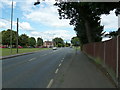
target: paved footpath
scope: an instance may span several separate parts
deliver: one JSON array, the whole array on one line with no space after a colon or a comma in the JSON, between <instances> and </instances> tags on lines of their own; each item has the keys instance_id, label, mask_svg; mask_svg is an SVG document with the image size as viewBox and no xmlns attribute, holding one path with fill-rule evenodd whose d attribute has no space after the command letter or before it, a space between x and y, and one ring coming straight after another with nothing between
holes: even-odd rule
<instances>
[{"instance_id":1,"label":"paved footpath","mask_svg":"<svg viewBox=\"0 0 120 90\"><path fill-rule=\"evenodd\" d=\"M98 67L95 66L86 55L79 51L79 53L78 51L76 55L75 51L70 61L69 59L69 62L65 62L62 66L61 69L58 74L55 78L53 84L51 88L115 88L115 87L112 83L98 68Z\"/></svg>"}]
</instances>

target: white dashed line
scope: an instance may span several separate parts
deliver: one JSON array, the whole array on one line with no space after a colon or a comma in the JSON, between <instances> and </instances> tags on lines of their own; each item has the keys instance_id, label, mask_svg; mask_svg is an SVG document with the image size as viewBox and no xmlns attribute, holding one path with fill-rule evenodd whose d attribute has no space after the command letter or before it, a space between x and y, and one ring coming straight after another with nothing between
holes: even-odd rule
<instances>
[{"instance_id":1,"label":"white dashed line","mask_svg":"<svg viewBox=\"0 0 120 90\"><path fill-rule=\"evenodd\" d=\"M33 58L27 61L32 61L36 59L37 58Z\"/></svg>"},{"instance_id":2,"label":"white dashed line","mask_svg":"<svg viewBox=\"0 0 120 90\"><path fill-rule=\"evenodd\" d=\"M60 61L63 62L63 60Z\"/></svg>"},{"instance_id":3,"label":"white dashed line","mask_svg":"<svg viewBox=\"0 0 120 90\"><path fill-rule=\"evenodd\" d=\"M46 56L48 54L44 54L44 55L39 56L41 57L42 56Z\"/></svg>"},{"instance_id":4,"label":"white dashed line","mask_svg":"<svg viewBox=\"0 0 120 90\"><path fill-rule=\"evenodd\" d=\"M50 88L52 86L53 80L54 79L51 79L47 87L45 88Z\"/></svg>"},{"instance_id":5,"label":"white dashed line","mask_svg":"<svg viewBox=\"0 0 120 90\"><path fill-rule=\"evenodd\" d=\"M61 62L59 65L60 68L61 64Z\"/></svg>"},{"instance_id":6,"label":"white dashed line","mask_svg":"<svg viewBox=\"0 0 120 90\"><path fill-rule=\"evenodd\" d=\"M63 59L64 59L64 58L63 57Z\"/></svg>"},{"instance_id":7,"label":"white dashed line","mask_svg":"<svg viewBox=\"0 0 120 90\"><path fill-rule=\"evenodd\" d=\"M57 74L59 69L57 68L55 72L55 74Z\"/></svg>"}]
</instances>

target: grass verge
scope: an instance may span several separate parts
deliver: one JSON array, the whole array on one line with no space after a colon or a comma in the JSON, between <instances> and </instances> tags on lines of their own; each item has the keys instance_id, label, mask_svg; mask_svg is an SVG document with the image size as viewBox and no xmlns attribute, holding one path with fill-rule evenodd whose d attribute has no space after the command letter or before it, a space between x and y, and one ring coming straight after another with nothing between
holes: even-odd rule
<instances>
[{"instance_id":1,"label":"grass verge","mask_svg":"<svg viewBox=\"0 0 120 90\"><path fill-rule=\"evenodd\" d=\"M18 54L23 53L34 52L35 51L46 50L50 48L21 48L19 49L18 50ZM3 53L1 54L0 55L1 56L7 56L11 55L11 50L8 48L0 48L0 53ZM12 55L17 54L17 50L18 49L14 48L12 50Z\"/></svg>"}]
</instances>

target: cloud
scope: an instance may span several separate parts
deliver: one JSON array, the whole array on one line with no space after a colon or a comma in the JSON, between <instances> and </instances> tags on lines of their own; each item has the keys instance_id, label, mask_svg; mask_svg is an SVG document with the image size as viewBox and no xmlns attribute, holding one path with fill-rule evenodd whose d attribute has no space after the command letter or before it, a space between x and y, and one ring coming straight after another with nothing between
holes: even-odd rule
<instances>
[{"instance_id":1,"label":"cloud","mask_svg":"<svg viewBox=\"0 0 120 90\"><path fill-rule=\"evenodd\" d=\"M102 15L101 18L101 25L105 25L104 26L105 31L107 29L113 29L117 30L118 26L118 18L115 14L114 12L116 11L114 10L112 11L111 11L109 15Z\"/></svg>"},{"instance_id":2,"label":"cloud","mask_svg":"<svg viewBox=\"0 0 120 90\"><path fill-rule=\"evenodd\" d=\"M29 31L34 30L28 22L21 22L20 24L19 22L20 28L21 29Z\"/></svg>"},{"instance_id":3,"label":"cloud","mask_svg":"<svg viewBox=\"0 0 120 90\"><path fill-rule=\"evenodd\" d=\"M44 41L49 40L51 41L53 38L58 37L62 38L64 41L70 41L71 38L77 35L73 34L66 30L54 30L56 31L52 30L46 30L48 31L40 32L35 31L31 32L31 35L29 36L34 36L37 40L38 37L42 37Z\"/></svg>"},{"instance_id":4,"label":"cloud","mask_svg":"<svg viewBox=\"0 0 120 90\"><path fill-rule=\"evenodd\" d=\"M112 38L105 37L101 39L103 40L101 41L106 41L112 39Z\"/></svg>"},{"instance_id":5,"label":"cloud","mask_svg":"<svg viewBox=\"0 0 120 90\"><path fill-rule=\"evenodd\" d=\"M5 28L6 26L7 25L3 22L0 22L0 28Z\"/></svg>"},{"instance_id":6,"label":"cloud","mask_svg":"<svg viewBox=\"0 0 120 90\"><path fill-rule=\"evenodd\" d=\"M6 20L2 19L0 19L0 28L6 29L10 28L10 22Z\"/></svg>"},{"instance_id":7,"label":"cloud","mask_svg":"<svg viewBox=\"0 0 120 90\"><path fill-rule=\"evenodd\" d=\"M30 24L27 22L19 22L19 25L21 30L25 30L30 31L35 29L33 28L32 28ZM6 29L10 29L11 27L10 28L11 22L9 20L1 19L0 20L0 28ZM15 29L17 24L17 22L15 21L13 21L13 29Z\"/></svg>"},{"instance_id":8,"label":"cloud","mask_svg":"<svg viewBox=\"0 0 120 90\"><path fill-rule=\"evenodd\" d=\"M7 5L9 7L11 7L12 5L12 0L1 0L0 3L0 8L5 8L2 6ZM16 1L13 1L13 7L14 9L16 6Z\"/></svg>"},{"instance_id":9,"label":"cloud","mask_svg":"<svg viewBox=\"0 0 120 90\"><path fill-rule=\"evenodd\" d=\"M70 20L64 19L65 20L61 20L59 19L58 10L57 12L58 7L54 6L53 7L54 1L54 0L51 1L50 3L49 1L47 2L48 1L42 2L41 3L39 6L35 6L34 7L33 2L29 2L27 1L22 5L21 9L25 12L24 13L25 18L34 22L36 22L40 24L42 24L46 26L59 27L73 27L69 25ZM23 5L25 4L26 2L26 5Z\"/></svg>"}]
</instances>

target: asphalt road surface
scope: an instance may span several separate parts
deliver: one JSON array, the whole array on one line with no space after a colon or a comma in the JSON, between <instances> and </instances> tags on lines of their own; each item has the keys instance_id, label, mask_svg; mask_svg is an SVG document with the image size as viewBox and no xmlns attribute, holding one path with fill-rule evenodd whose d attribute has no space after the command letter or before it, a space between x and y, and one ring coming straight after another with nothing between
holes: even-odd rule
<instances>
[{"instance_id":1,"label":"asphalt road surface","mask_svg":"<svg viewBox=\"0 0 120 90\"><path fill-rule=\"evenodd\" d=\"M61 65L59 64L65 60L69 60L69 58L67 59L65 59L66 56L69 57L73 55L73 53L72 52L76 51L75 50L71 48L59 48L56 50L51 50L53 49L37 52L33 54L25 55L12 58L6 59L5 58L2 62L2 87L5 88L44 88L49 87L51 78L53 78L58 71L57 67Z\"/></svg>"},{"instance_id":2,"label":"asphalt road surface","mask_svg":"<svg viewBox=\"0 0 120 90\"><path fill-rule=\"evenodd\" d=\"M102 72L92 63L91 63L89 58L80 51L75 52L77 51L76 50L72 48L67 47L65 48L59 48L56 50L51 50L53 49L32 53L34 54L25 55L7 59L4 59L2 62L2 87L5 88L114 88L114 86Z\"/></svg>"}]
</instances>

